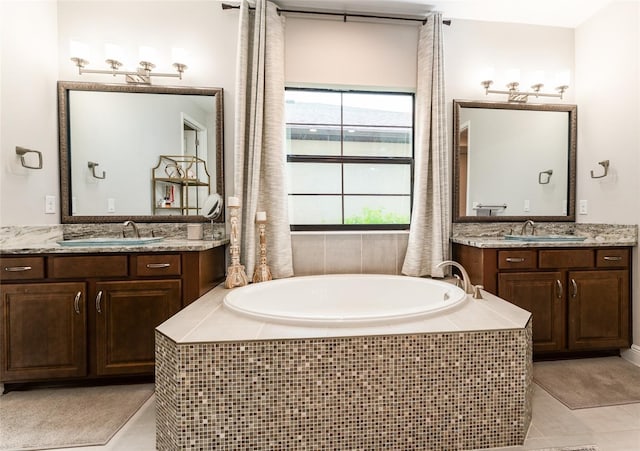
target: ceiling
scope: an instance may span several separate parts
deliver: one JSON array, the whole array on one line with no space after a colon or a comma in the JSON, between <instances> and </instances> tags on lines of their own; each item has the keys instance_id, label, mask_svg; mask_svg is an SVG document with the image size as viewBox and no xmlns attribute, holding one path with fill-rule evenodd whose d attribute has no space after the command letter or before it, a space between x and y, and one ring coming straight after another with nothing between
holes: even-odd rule
<instances>
[{"instance_id":1,"label":"ceiling","mask_svg":"<svg viewBox=\"0 0 640 451\"><path fill-rule=\"evenodd\" d=\"M599 10L615 0L274 0L283 9L315 10L405 16L423 16L430 11L439 11L443 13L444 18L519 23L575 28Z\"/></svg>"}]
</instances>

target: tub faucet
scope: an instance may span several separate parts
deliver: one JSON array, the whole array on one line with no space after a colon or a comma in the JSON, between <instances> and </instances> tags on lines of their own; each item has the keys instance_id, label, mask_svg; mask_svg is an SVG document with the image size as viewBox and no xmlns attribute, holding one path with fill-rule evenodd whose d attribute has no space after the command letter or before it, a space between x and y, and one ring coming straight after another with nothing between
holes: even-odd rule
<instances>
[{"instance_id":1,"label":"tub faucet","mask_svg":"<svg viewBox=\"0 0 640 451\"><path fill-rule=\"evenodd\" d=\"M132 227L136 237L140 239L140 235L139 230L137 225L134 221L128 220L123 223L123 227L122 234L124 238L125 236L125 229L128 225Z\"/></svg>"},{"instance_id":2,"label":"tub faucet","mask_svg":"<svg viewBox=\"0 0 640 451\"><path fill-rule=\"evenodd\" d=\"M535 235L536 228L536 224L530 219L526 221L525 222L522 227L521 231L521 235L525 235L526 230L527 228L527 226L531 226L531 235Z\"/></svg>"},{"instance_id":3,"label":"tub faucet","mask_svg":"<svg viewBox=\"0 0 640 451\"><path fill-rule=\"evenodd\" d=\"M439 269L445 266L452 266L458 268L462 274L462 282L465 293L471 294L472 292L469 275L462 265L457 262L449 260L447 260L435 265Z\"/></svg>"}]
</instances>

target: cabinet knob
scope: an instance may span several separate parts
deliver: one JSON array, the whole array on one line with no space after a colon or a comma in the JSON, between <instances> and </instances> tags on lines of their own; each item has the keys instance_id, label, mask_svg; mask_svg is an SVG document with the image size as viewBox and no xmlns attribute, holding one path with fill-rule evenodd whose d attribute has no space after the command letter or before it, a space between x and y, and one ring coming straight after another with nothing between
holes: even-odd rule
<instances>
[{"instance_id":1,"label":"cabinet knob","mask_svg":"<svg viewBox=\"0 0 640 451\"><path fill-rule=\"evenodd\" d=\"M95 303L96 309L98 313L102 313L101 308L101 300L103 295L103 291L101 289L97 294L95 301Z\"/></svg>"},{"instance_id":2,"label":"cabinet knob","mask_svg":"<svg viewBox=\"0 0 640 451\"><path fill-rule=\"evenodd\" d=\"M167 268L171 266L171 264L169 263L150 263L146 265L147 268L152 269L158 269Z\"/></svg>"},{"instance_id":3,"label":"cabinet knob","mask_svg":"<svg viewBox=\"0 0 640 451\"><path fill-rule=\"evenodd\" d=\"M518 258L512 257L507 257L506 260L506 262L513 263L521 263L525 261L526 259L522 257Z\"/></svg>"},{"instance_id":4,"label":"cabinet knob","mask_svg":"<svg viewBox=\"0 0 640 451\"><path fill-rule=\"evenodd\" d=\"M80 311L79 302L81 298L82 292L80 291L78 291L75 297L74 302L74 309L76 314L80 314Z\"/></svg>"},{"instance_id":5,"label":"cabinet knob","mask_svg":"<svg viewBox=\"0 0 640 451\"><path fill-rule=\"evenodd\" d=\"M556 282L556 296L558 299L562 299L563 295L563 287L561 281L557 279Z\"/></svg>"},{"instance_id":6,"label":"cabinet knob","mask_svg":"<svg viewBox=\"0 0 640 451\"><path fill-rule=\"evenodd\" d=\"M32 267L30 266L17 266L13 267L4 267L4 270L8 272L22 272L32 270Z\"/></svg>"},{"instance_id":7,"label":"cabinet knob","mask_svg":"<svg viewBox=\"0 0 640 451\"><path fill-rule=\"evenodd\" d=\"M571 297L574 298L576 298L578 293L578 287L576 282L575 279L571 279L572 291Z\"/></svg>"},{"instance_id":8,"label":"cabinet knob","mask_svg":"<svg viewBox=\"0 0 640 451\"><path fill-rule=\"evenodd\" d=\"M622 257L620 256L605 256L602 258L606 261L621 261L622 259Z\"/></svg>"}]
</instances>

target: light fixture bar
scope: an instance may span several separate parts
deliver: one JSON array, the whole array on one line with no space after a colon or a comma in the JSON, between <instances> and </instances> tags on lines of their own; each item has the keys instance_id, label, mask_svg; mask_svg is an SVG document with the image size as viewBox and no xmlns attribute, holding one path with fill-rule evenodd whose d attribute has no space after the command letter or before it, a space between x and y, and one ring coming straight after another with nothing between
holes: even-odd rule
<instances>
[{"instance_id":1,"label":"light fixture bar","mask_svg":"<svg viewBox=\"0 0 640 451\"><path fill-rule=\"evenodd\" d=\"M124 75L127 83L138 84L151 84L151 77L161 77L178 78L182 81L182 76L184 72L188 67L184 64L180 63L174 63L173 66L176 70L176 73L165 73L153 72L155 65L147 61L140 61L140 67L135 71L128 71L118 70L123 64L117 60L107 59L106 62L111 68L111 70L87 69L84 67L90 63L86 60L78 57L72 57L71 59L78 68L79 75L88 74L105 74L114 76L119 75Z\"/></svg>"},{"instance_id":2,"label":"light fixture bar","mask_svg":"<svg viewBox=\"0 0 640 451\"><path fill-rule=\"evenodd\" d=\"M493 80L486 80L481 82L481 84L485 90L485 95L492 94L504 94L508 95L508 102L527 103L529 96L540 97L550 97L563 99L563 93L570 87L567 85L563 85L556 87L557 93L546 93L541 91L543 84L538 83L531 86L532 91L518 91L519 83L517 82L512 82L507 84L508 90L495 90L490 88L493 83Z\"/></svg>"}]
</instances>

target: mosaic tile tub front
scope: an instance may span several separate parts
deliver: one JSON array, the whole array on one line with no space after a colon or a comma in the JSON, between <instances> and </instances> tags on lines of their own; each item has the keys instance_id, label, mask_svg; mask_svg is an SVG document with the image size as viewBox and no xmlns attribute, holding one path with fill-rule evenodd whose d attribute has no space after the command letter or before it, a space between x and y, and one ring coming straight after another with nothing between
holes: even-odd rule
<instances>
[{"instance_id":1,"label":"mosaic tile tub front","mask_svg":"<svg viewBox=\"0 0 640 451\"><path fill-rule=\"evenodd\" d=\"M161 450L196 449L234 450L239 449L372 449L433 450L472 449L523 444L531 418L531 323L526 328L487 331L320 338L198 343L177 343L156 331L157 448Z\"/></svg>"}]
</instances>

